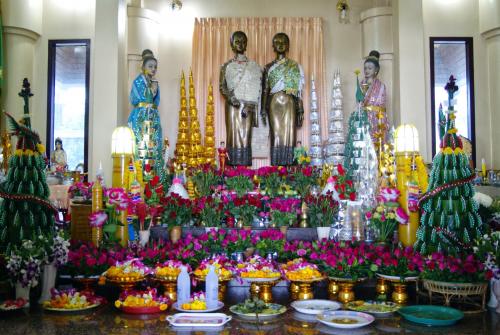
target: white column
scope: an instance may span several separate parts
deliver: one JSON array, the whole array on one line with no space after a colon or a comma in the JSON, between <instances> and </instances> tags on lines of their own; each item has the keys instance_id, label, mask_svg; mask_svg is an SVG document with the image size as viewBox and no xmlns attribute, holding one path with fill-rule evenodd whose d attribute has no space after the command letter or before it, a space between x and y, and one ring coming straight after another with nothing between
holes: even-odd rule
<instances>
[{"instance_id":1,"label":"white column","mask_svg":"<svg viewBox=\"0 0 500 335\"><path fill-rule=\"evenodd\" d=\"M393 95L393 53L392 11L392 7L377 7L366 10L360 14L360 20L362 27L362 56L366 58L371 50L376 50L380 53L380 57L379 61L380 65L379 79L386 85L387 93L386 111L391 125L394 121L394 116L392 99Z\"/></svg>"},{"instance_id":2,"label":"white column","mask_svg":"<svg viewBox=\"0 0 500 335\"><path fill-rule=\"evenodd\" d=\"M425 90L426 84L424 59L425 61L422 0L395 0L392 2L394 17L393 21L394 51L395 60L394 75L394 97L393 102L395 124L408 123L415 125L419 132L419 142L420 151L425 161L431 161L431 155L431 132L430 111L426 110Z\"/></svg>"},{"instance_id":3,"label":"white column","mask_svg":"<svg viewBox=\"0 0 500 335\"><path fill-rule=\"evenodd\" d=\"M489 1L481 0L479 4L479 19L480 31L486 42L486 52L488 72L489 110L491 117L491 140L492 160L491 164L487 164L489 168L500 169L500 129L498 125L500 125L500 84L499 80L500 76L500 1ZM478 131L476 137L482 135Z\"/></svg>"},{"instance_id":4,"label":"white column","mask_svg":"<svg viewBox=\"0 0 500 335\"><path fill-rule=\"evenodd\" d=\"M90 179L93 180L100 162L102 162L106 183L111 184L112 163L111 156L111 136L115 127L121 125L124 106L124 72L122 67L125 62L126 5L126 0L107 0L105 1L96 1L95 24L95 36L93 48L93 76L91 84L91 94L92 108L90 118L91 132L89 150L89 169Z\"/></svg>"},{"instance_id":5,"label":"white column","mask_svg":"<svg viewBox=\"0 0 500 335\"><path fill-rule=\"evenodd\" d=\"M28 78L29 82L33 82L34 72L34 55L35 45L42 32L42 19L43 5L42 1L18 0L2 0L1 5L5 41L4 39L5 65L4 69L5 79L4 87L2 91L3 109L12 114L18 118L23 112L23 100L17 95L20 91L23 78ZM5 119L3 115L0 118L1 131L5 130ZM31 88L36 92L36 87Z\"/></svg>"},{"instance_id":6,"label":"white column","mask_svg":"<svg viewBox=\"0 0 500 335\"><path fill-rule=\"evenodd\" d=\"M138 3L129 5L127 11L128 20L127 45L127 92L129 92L132 83L136 76L140 73L142 65L142 59L141 54L144 49L150 49L154 54L155 58L159 59L158 43L159 39L159 17L156 11L142 8L140 1ZM125 120L127 119L132 107L130 104L127 104ZM167 64L162 65L167 67Z\"/></svg>"}]
</instances>

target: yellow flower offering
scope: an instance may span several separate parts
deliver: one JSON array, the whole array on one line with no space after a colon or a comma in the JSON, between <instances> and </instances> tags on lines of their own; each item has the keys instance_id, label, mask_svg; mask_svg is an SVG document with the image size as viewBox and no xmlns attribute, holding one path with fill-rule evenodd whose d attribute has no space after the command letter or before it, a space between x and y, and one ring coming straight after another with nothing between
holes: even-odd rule
<instances>
[{"instance_id":1,"label":"yellow flower offering","mask_svg":"<svg viewBox=\"0 0 500 335\"><path fill-rule=\"evenodd\" d=\"M321 273L318 270L317 265L313 264L307 262L301 258L297 258L282 265L282 268L285 273L287 279L291 281L308 281L318 279L323 277Z\"/></svg>"}]
</instances>

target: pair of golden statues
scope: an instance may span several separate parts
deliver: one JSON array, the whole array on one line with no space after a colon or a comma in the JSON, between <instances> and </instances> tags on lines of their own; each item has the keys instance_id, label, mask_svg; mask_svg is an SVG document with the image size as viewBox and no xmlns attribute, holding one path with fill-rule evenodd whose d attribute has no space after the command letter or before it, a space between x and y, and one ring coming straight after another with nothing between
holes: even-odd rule
<instances>
[{"instance_id":1,"label":"pair of golden statues","mask_svg":"<svg viewBox=\"0 0 500 335\"><path fill-rule=\"evenodd\" d=\"M264 124L269 120L271 147L271 165L293 165L293 155L296 144L296 130L302 125L304 112L301 95L304 84L304 74L301 66L296 62L286 57L290 44L288 36L283 33L276 34L273 38L273 48L276 54L276 59L266 65L263 72L257 63L248 59L245 55L247 44L247 37L245 33L238 31L232 34L230 41L235 57L224 64L221 69L220 76L220 90L226 101L225 106L226 137L228 160L229 165L252 165L251 141L252 135L252 127L258 127L258 110L261 106L260 113Z\"/></svg>"}]
</instances>

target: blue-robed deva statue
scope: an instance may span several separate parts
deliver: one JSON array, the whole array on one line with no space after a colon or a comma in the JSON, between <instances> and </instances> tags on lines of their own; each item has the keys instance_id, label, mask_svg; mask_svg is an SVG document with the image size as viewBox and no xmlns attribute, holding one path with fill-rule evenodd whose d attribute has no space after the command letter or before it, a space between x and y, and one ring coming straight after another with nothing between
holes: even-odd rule
<instances>
[{"instance_id":1,"label":"blue-robed deva statue","mask_svg":"<svg viewBox=\"0 0 500 335\"><path fill-rule=\"evenodd\" d=\"M130 114L128 121L129 127L133 130L136 141L136 146L135 159L140 159L143 163L143 169L145 164L150 164L154 169L156 175L163 177L163 157L162 148L163 144L162 137L162 131L158 109L160 101L160 92L158 82L154 77L157 70L157 61L151 51L147 49L142 52L142 72L133 82L130 94L130 102L134 107Z\"/></svg>"}]
</instances>

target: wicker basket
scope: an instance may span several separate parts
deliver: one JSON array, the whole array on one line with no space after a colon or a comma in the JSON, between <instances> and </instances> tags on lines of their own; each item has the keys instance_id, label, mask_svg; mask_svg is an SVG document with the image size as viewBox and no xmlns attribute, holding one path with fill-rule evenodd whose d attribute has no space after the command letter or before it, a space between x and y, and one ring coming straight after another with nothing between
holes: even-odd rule
<instances>
[{"instance_id":1,"label":"wicker basket","mask_svg":"<svg viewBox=\"0 0 500 335\"><path fill-rule=\"evenodd\" d=\"M467 303L478 307L479 309L468 312L479 312L485 310L486 294L488 284L487 282L471 283L455 283L427 280L423 280L424 287L428 292L430 302L432 305L432 297L433 293L441 294L444 299L444 304L448 307L453 298L463 303ZM473 297L481 297L481 303L474 302Z\"/></svg>"},{"instance_id":2,"label":"wicker basket","mask_svg":"<svg viewBox=\"0 0 500 335\"><path fill-rule=\"evenodd\" d=\"M72 202L71 205L71 239L75 240L86 241L92 241L92 231L89 222L88 218L92 211L92 205L88 204L76 204Z\"/></svg>"}]
</instances>

